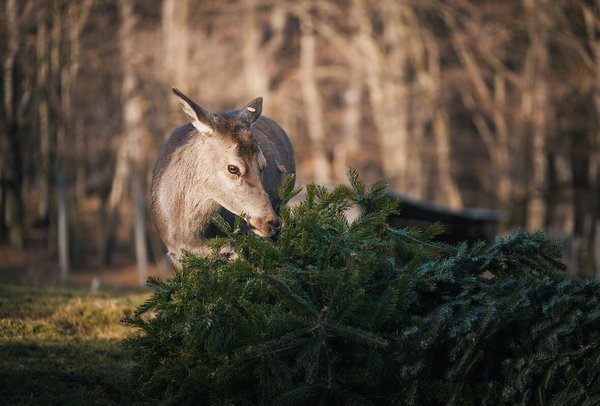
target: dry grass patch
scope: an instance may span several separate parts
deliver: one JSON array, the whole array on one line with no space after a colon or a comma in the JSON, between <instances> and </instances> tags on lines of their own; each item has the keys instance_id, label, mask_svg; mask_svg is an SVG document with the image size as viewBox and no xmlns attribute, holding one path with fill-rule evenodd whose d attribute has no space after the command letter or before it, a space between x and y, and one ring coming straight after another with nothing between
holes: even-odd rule
<instances>
[{"instance_id":1,"label":"dry grass patch","mask_svg":"<svg viewBox=\"0 0 600 406\"><path fill-rule=\"evenodd\" d=\"M144 292L113 292L92 296L81 290L48 288L48 289L3 285L0 288L0 353L4 354L0 359L0 398L8 404L113 404L134 403L133 392L129 386L128 377L132 362L131 355L124 351L120 340L131 331L120 322L122 317L144 301L149 295Z\"/></svg>"}]
</instances>

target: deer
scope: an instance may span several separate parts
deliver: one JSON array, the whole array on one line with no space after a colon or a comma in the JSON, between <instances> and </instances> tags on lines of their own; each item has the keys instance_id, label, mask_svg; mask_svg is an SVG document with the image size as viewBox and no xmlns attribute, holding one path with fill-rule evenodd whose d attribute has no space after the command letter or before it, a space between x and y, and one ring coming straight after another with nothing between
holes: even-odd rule
<instances>
[{"instance_id":1,"label":"deer","mask_svg":"<svg viewBox=\"0 0 600 406\"><path fill-rule=\"evenodd\" d=\"M272 237L281 231L281 221L274 210L269 196L276 193L286 176L295 174L295 160L292 145L286 133L275 121L261 114L263 99L259 96L237 110L212 113L174 87L173 92L177 97L189 122L176 128L170 135L160 151L152 174L150 206L151 217L159 236L168 250L167 254L176 270L181 270L183 256L187 254L206 256L211 252L208 241L219 233L211 220L218 213L230 221L237 215L242 217L253 232L262 237Z\"/></svg>"}]
</instances>

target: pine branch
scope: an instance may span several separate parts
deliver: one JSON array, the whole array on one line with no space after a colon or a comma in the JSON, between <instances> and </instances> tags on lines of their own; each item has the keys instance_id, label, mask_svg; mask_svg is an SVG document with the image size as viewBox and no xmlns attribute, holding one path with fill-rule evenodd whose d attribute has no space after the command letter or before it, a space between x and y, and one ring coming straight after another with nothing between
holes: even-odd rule
<instances>
[{"instance_id":1,"label":"pine branch","mask_svg":"<svg viewBox=\"0 0 600 406\"><path fill-rule=\"evenodd\" d=\"M123 321L138 331L124 342L135 355L134 374L142 393L160 403L276 404L285 400L303 403L369 401L378 404L553 404L557 402L592 403L600 397L600 287L595 280L568 280L560 259L560 247L540 233L515 232L487 246L483 242L450 246L432 241L440 227L423 230L395 229L388 227L387 218L398 206L387 195L384 181L367 188L353 169L348 173L350 185L329 190L319 185L307 185L305 200L294 207L277 206L285 225L276 239L260 238L244 229L240 219L232 226L217 218L215 222L225 235L214 246L227 242L235 246L238 257L231 261L216 252L206 257L187 256L183 269L166 282L148 279L155 292L149 300ZM281 203L298 191L287 179L277 197ZM363 209L360 216L349 224L344 212L355 203Z\"/></svg>"}]
</instances>

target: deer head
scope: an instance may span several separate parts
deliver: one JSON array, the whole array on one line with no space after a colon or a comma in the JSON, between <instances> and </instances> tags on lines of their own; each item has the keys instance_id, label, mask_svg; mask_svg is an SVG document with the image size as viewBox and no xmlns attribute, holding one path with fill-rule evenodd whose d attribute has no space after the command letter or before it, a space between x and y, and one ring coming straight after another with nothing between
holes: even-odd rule
<instances>
[{"instance_id":1,"label":"deer head","mask_svg":"<svg viewBox=\"0 0 600 406\"><path fill-rule=\"evenodd\" d=\"M174 88L173 92L177 95L185 113L198 133L198 137L202 137L202 156L198 156L197 178L200 184L193 184L188 187L199 187L198 192L203 194L205 198L211 199L229 211L244 218L255 233L261 236L272 236L280 230L280 221L273 209L268 195L263 185L262 172L267 163L265 157L251 131L252 126L260 116L262 109L262 98L256 98L238 110L224 113L212 113Z\"/></svg>"}]
</instances>

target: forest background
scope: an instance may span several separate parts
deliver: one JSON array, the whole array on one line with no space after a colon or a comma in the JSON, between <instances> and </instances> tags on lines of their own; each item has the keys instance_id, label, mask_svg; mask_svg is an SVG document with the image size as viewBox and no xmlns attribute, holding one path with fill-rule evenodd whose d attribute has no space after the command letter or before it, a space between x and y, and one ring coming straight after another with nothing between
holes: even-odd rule
<instances>
[{"instance_id":1,"label":"forest background","mask_svg":"<svg viewBox=\"0 0 600 406\"><path fill-rule=\"evenodd\" d=\"M543 230L563 243L572 274L583 276L600 275L600 1L494 0L350 0L328 1L254 0L222 1L194 0L0 0L0 5L0 54L2 63L0 117L0 280L16 279L30 283L63 282L106 277L108 270L123 272L133 267L143 281L148 273L168 274L163 248L148 219L147 200L152 168L159 150L171 130L185 120L170 89L176 86L214 112L235 108L257 96L264 96L264 112L285 127L296 150L299 182L344 183L346 167L355 167L368 184L384 177L393 191L451 208L480 207L504 211L503 233L518 228Z\"/></svg>"}]
</instances>

